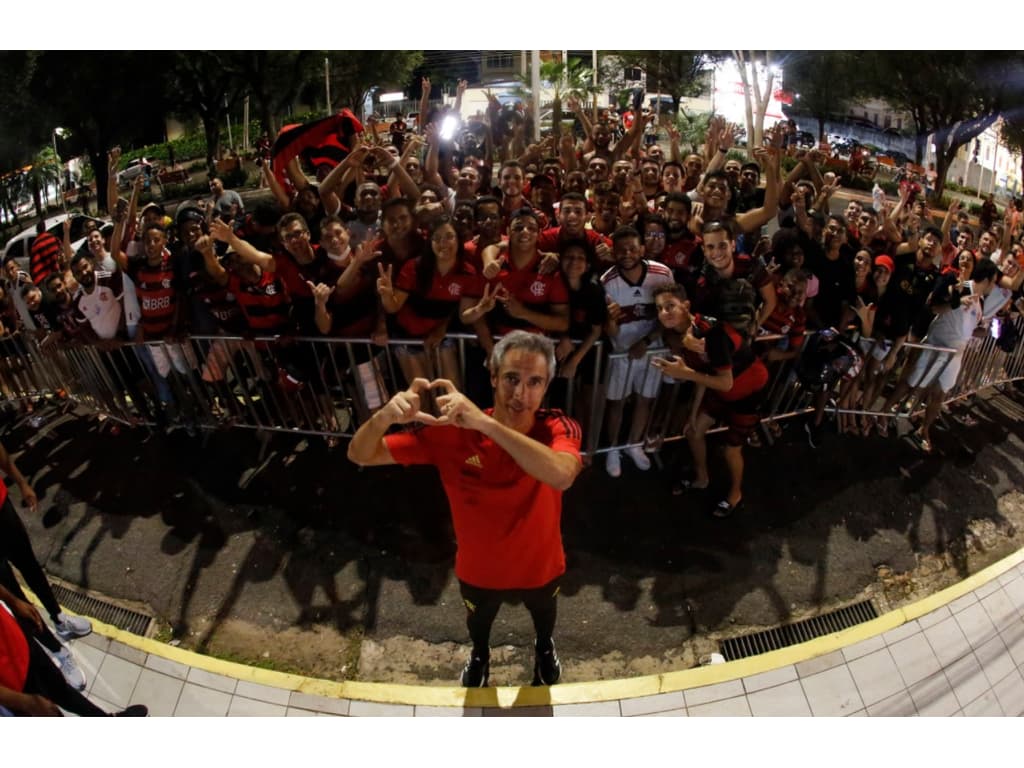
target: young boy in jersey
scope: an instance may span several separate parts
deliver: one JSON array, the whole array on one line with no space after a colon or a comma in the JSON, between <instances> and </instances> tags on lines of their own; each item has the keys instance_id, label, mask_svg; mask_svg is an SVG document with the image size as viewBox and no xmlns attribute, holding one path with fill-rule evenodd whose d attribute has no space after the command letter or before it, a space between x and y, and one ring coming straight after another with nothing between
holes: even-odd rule
<instances>
[{"instance_id":1,"label":"young boy in jersey","mask_svg":"<svg viewBox=\"0 0 1024 768\"><path fill-rule=\"evenodd\" d=\"M742 482L744 467L742 448L759 421L758 410L760 395L769 380L768 370L750 348L755 316L753 287L745 280L728 279L720 285L716 321L696 315L686 328L682 327L690 318L688 313L679 313L673 331L685 333L684 354L652 359L651 364L665 374L680 380L693 382L697 385L686 436L694 459L695 478L685 487L701 490L709 486L706 433L715 422L724 422L726 426L724 455L729 472L730 485L726 495L712 510L715 517L728 517L739 509L743 497ZM662 324L673 321L668 314L658 313Z\"/></svg>"},{"instance_id":2,"label":"young boy in jersey","mask_svg":"<svg viewBox=\"0 0 1024 768\"><path fill-rule=\"evenodd\" d=\"M648 349L659 337L653 290L659 286L673 283L672 272L665 264L645 260L643 241L638 231L631 227L620 227L612 236L612 248L617 263L600 277L608 305L608 320L606 329L614 356L609 360L606 392L607 406L606 413L607 433L612 446L618 445L625 400L633 393L637 396L625 453L642 472L648 470L651 464L640 443L646 429L651 406L661 384L661 378L650 367L646 359ZM621 452L616 447L606 455L606 470L611 477L621 477Z\"/></svg>"}]
</instances>

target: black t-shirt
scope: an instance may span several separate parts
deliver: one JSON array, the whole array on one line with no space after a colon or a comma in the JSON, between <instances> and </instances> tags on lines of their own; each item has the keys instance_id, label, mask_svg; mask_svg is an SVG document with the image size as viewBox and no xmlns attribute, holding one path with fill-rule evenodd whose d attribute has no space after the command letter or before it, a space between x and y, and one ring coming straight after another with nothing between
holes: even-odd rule
<instances>
[{"instance_id":1,"label":"black t-shirt","mask_svg":"<svg viewBox=\"0 0 1024 768\"><path fill-rule=\"evenodd\" d=\"M603 325L607 318L607 306L604 289L596 275L591 274L583 279L579 290L574 290L569 286L570 321L569 334L571 339L582 340L589 335L594 325Z\"/></svg>"},{"instance_id":2,"label":"black t-shirt","mask_svg":"<svg viewBox=\"0 0 1024 768\"><path fill-rule=\"evenodd\" d=\"M896 271L891 279L908 298L910 307L912 328L916 337L923 338L934 315L926 302L934 290L940 271L932 265L922 266L917 263L917 254L915 252L895 257Z\"/></svg>"},{"instance_id":3,"label":"black t-shirt","mask_svg":"<svg viewBox=\"0 0 1024 768\"><path fill-rule=\"evenodd\" d=\"M807 253L806 267L819 279L818 293L813 300L813 309L820 328L834 327L838 329L842 321L844 303L853 304L855 300L855 277L852 261L841 253L836 260L829 260L820 247L814 255Z\"/></svg>"},{"instance_id":4,"label":"black t-shirt","mask_svg":"<svg viewBox=\"0 0 1024 768\"><path fill-rule=\"evenodd\" d=\"M875 314L872 334L875 339L882 339L895 340L909 333L913 316L912 306L908 296L894 286L888 286L887 289L875 303Z\"/></svg>"}]
</instances>

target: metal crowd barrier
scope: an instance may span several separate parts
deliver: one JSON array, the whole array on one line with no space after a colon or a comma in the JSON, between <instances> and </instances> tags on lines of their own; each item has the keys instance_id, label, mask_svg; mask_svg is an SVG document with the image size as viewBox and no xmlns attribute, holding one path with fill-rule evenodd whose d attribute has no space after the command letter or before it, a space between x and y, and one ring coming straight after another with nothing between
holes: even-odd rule
<instances>
[{"instance_id":1,"label":"metal crowd barrier","mask_svg":"<svg viewBox=\"0 0 1024 768\"><path fill-rule=\"evenodd\" d=\"M348 437L414 375L455 377L459 386L481 405L489 405L491 390L485 355L474 335L454 334L428 355L421 340L390 340L385 348L360 338L246 338L238 336L198 336L147 343L105 343L94 346L41 344L34 334L22 332L0 339L0 390L5 401L13 403L51 398L66 399L123 424L194 430L233 428L322 436L331 440ZM584 453L590 456L635 445L655 454L662 443L683 439L688 385L665 378L649 361L668 352L663 348L648 349L642 370L659 380L641 431L635 428L636 403L626 405L618 437L606 438L608 377L626 356L597 343L587 380L564 380L557 395L549 391L549 399L582 422L585 436ZM949 402L968 397L981 389L1024 378L1024 342L1008 356L990 336L974 337L967 343L956 385L948 395ZM772 365L773 377L762 398L762 427L813 411L816 392L808 389L796 375L799 358ZM874 403L844 403L844 386L854 378L836 380L826 394L830 412L878 418L909 418L918 405L912 393L888 411L876 410L887 389L880 386ZM957 350L907 343L902 359L886 376L889 386L910 374L916 355L926 351L948 364ZM762 335L753 342L759 346L782 337ZM868 364L872 341L862 348L863 365ZM1012 321L1024 336L1024 318L1016 315ZM631 432L643 435L638 442L623 437Z\"/></svg>"}]
</instances>

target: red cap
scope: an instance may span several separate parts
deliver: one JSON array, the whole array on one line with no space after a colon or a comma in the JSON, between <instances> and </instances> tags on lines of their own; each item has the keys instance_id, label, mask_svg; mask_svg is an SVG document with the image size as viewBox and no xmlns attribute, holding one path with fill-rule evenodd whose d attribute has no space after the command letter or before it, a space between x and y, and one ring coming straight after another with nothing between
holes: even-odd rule
<instances>
[{"instance_id":1,"label":"red cap","mask_svg":"<svg viewBox=\"0 0 1024 768\"><path fill-rule=\"evenodd\" d=\"M880 266L886 268L891 275L895 270L895 265L893 260L890 256L882 254L876 257L874 263L876 267Z\"/></svg>"}]
</instances>

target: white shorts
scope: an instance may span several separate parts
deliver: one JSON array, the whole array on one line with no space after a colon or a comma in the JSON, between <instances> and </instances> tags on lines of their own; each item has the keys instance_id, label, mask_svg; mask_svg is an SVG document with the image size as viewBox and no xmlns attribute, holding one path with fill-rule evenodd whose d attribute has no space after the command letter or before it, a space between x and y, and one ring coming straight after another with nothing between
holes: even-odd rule
<instances>
[{"instance_id":1,"label":"white shorts","mask_svg":"<svg viewBox=\"0 0 1024 768\"><path fill-rule=\"evenodd\" d=\"M630 359L627 354L621 357L615 357L609 360L606 399L616 401L624 399L629 394L634 393L649 399L656 397L661 384L662 374L658 369L651 365L649 356L645 356L638 359Z\"/></svg>"},{"instance_id":2,"label":"white shorts","mask_svg":"<svg viewBox=\"0 0 1024 768\"><path fill-rule=\"evenodd\" d=\"M156 370L161 377L165 378L169 375L172 365L179 374L187 374L194 362L189 358L193 357L187 352L185 347L172 343L153 343L145 344L150 353Z\"/></svg>"},{"instance_id":3,"label":"white shorts","mask_svg":"<svg viewBox=\"0 0 1024 768\"><path fill-rule=\"evenodd\" d=\"M893 340L881 339L877 341L865 338L863 338L858 342L866 357L869 353L875 360L880 362L884 360L893 346Z\"/></svg>"},{"instance_id":4,"label":"white shorts","mask_svg":"<svg viewBox=\"0 0 1024 768\"><path fill-rule=\"evenodd\" d=\"M911 387L929 387L937 382L943 392L949 392L955 386L961 366L963 357L963 349L949 357L951 353L925 349L921 353L908 380Z\"/></svg>"}]
</instances>

